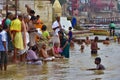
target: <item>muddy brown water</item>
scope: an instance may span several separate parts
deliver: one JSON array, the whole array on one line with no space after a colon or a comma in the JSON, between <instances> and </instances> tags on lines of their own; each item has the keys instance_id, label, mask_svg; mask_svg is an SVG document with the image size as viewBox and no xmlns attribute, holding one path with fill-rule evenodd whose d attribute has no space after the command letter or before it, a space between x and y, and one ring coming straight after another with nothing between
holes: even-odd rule
<instances>
[{"instance_id":1,"label":"muddy brown water","mask_svg":"<svg viewBox=\"0 0 120 80\"><path fill-rule=\"evenodd\" d=\"M76 44L75 45L74 49L71 49L70 52L70 58L68 59L56 59L55 61L49 62L44 62L43 65L27 65L22 63L20 64L16 64L8 65L8 70L6 72L2 71L0 71L0 80L120 80L120 44L118 44L113 42L109 45L104 45L101 43L98 44L100 48L100 50L98 52L98 56L101 57L102 61L102 63L106 68L106 70L102 71L88 71L85 69L97 67L96 66L94 63L94 58L97 56L91 56L90 51L90 45L88 46L85 45L85 49L83 53L80 52L80 45Z\"/></svg>"}]
</instances>

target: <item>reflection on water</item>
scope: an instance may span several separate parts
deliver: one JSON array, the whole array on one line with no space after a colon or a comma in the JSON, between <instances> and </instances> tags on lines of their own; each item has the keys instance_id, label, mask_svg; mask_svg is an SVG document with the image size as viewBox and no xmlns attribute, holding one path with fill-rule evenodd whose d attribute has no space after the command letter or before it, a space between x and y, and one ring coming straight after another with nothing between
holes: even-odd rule
<instances>
[{"instance_id":1,"label":"reflection on water","mask_svg":"<svg viewBox=\"0 0 120 80\"><path fill-rule=\"evenodd\" d=\"M80 45L75 44L75 48L70 51L70 55L71 55L70 59L56 59L55 61L49 62L44 62L43 65L28 65L21 63L22 64L17 64L9 65L8 67L8 71L4 72L5 71L0 71L0 80L120 80L120 76L119 78L120 72L119 74L120 68L119 69L120 64L119 60L120 56L119 51L120 53L120 44L114 43L112 43L108 46L104 45L101 43L99 43L100 50L98 51L98 55L92 55L91 57L90 50L90 46L85 46L85 49L83 53L81 53L79 49L80 49ZM102 60L102 64L106 67L106 70L104 71L100 70L102 71L94 70L96 71L88 71L85 69L97 67L96 66L94 63L94 60L96 56L100 56Z\"/></svg>"}]
</instances>

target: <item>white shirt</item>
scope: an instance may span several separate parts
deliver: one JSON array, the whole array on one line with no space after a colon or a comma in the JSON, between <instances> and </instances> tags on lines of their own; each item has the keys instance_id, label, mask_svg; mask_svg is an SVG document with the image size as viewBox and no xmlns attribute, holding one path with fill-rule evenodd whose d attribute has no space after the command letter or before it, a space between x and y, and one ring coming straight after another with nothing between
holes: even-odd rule
<instances>
[{"instance_id":1,"label":"white shirt","mask_svg":"<svg viewBox=\"0 0 120 80\"><path fill-rule=\"evenodd\" d=\"M4 30L0 33L2 36L2 41L7 41L7 35L6 34L8 33Z\"/></svg>"},{"instance_id":2,"label":"white shirt","mask_svg":"<svg viewBox=\"0 0 120 80\"><path fill-rule=\"evenodd\" d=\"M56 21L55 21L52 26L52 30L53 29L59 26L59 23ZM54 30L54 35L58 35L58 33L60 30L60 28L58 28Z\"/></svg>"}]
</instances>

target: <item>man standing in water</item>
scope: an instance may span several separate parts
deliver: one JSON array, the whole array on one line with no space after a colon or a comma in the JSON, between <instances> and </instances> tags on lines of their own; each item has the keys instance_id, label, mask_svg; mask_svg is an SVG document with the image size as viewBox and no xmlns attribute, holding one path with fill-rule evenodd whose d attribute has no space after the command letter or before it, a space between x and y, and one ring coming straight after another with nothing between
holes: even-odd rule
<instances>
[{"instance_id":1,"label":"man standing in water","mask_svg":"<svg viewBox=\"0 0 120 80\"><path fill-rule=\"evenodd\" d=\"M116 25L115 25L113 21L112 20L110 24L109 24L110 36L114 36L115 30Z\"/></svg>"},{"instance_id":2,"label":"man standing in water","mask_svg":"<svg viewBox=\"0 0 120 80\"><path fill-rule=\"evenodd\" d=\"M94 39L95 40L91 42L91 55L96 54L97 54L97 51L101 48L98 48L98 42L97 44L98 39L97 35Z\"/></svg>"}]
</instances>

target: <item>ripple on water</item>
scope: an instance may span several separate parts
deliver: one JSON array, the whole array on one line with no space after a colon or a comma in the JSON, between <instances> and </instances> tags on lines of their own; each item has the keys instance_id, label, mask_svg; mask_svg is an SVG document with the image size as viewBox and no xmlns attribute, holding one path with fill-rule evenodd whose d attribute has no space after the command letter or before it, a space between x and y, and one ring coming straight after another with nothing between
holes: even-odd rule
<instances>
[{"instance_id":1,"label":"ripple on water","mask_svg":"<svg viewBox=\"0 0 120 80\"><path fill-rule=\"evenodd\" d=\"M4 72L5 71L0 71L0 80L35 80L120 80L120 76L119 78L120 72L119 74L120 68L119 69L120 63L120 61L119 63L120 57L120 53L119 55L120 49L120 44L114 43L114 42L107 46L100 43L98 44L100 48L99 52L98 50L98 55L94 56L91 56L90 51L90 46L85 46L85 48L84 53L81 53L79 49L80 49L80 45L76 44L74 49L70 50L70 59L56 59L55 61L44 63L40 66L36 65L28 65L24 64L20 65L8 65L8 71ZM102 72L103 71L86 71L86 69L96 67L95 63L94 65L94 60L96 56L100 56L102 60L102 64L105 65L106 69L106 70Z\"/></svg>"}]
</instances>

